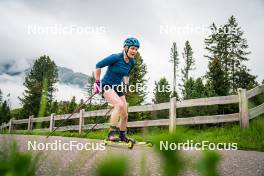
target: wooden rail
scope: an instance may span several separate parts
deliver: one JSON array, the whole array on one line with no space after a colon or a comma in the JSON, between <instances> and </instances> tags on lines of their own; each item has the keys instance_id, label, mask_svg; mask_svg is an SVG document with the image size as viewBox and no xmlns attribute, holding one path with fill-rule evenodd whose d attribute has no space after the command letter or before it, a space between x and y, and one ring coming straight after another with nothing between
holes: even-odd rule
<instances>
[{"instance_id":1,"label":"wooden rail","mask_svg":"<svg viewBox=\"0 0 264 176\"><path fill-rule=\"evenodd\" d=\"M249 125L249 120L263 113L264 113L264 103L258 106L248 110L248 99L253 97L259 94L264 92L264 84L247 91L244 89L239 89L237 95L203 98L193 99L180 101L176 101L175 97L171 98L170 102L155 104L148 105L134 106L128 108L128 112L144 112L148 111L169 110L169 118L167 119L149 120L128 122L128 128L139 127L162 126L169 126L170 133L171 132L175 131L177 125L185 125L208 124L213 123L236 122L240 122L241 128L247 128ZM239 112L237 113L221 115L204 116L200 116L185 118L176 118L176 111L178 108L198 106L204 106L224 104L232 104L237 102L239 105ZM0 130L8 129L10 134L14 129L14 125L23 124L28 124L28 129L29 131L33 130L33 123L40 122L50 122L49 128L43 128L40 130L47 131L52 131L54 128L55 121L62 120L66 119L70 114L59 115L51 114L51 116L34 118L35 117L31 116L27 119L20 119L18 120L12 119L7 123L5 123L0 126ZM84 118L90 118L98 116L104 116L109 109L105 109L101 110L91 111L86 112L82 110L78 113L74 114L70 119L79 119L79 125L63 126L57 129L59 131L64 131L75 130L80 132L81 134L83 130L87 130L92 128L95 124L84 124ZM99 124L93 129L100 129L109 127L109 123L105 123Z\"/></svg>"}]
</instances>

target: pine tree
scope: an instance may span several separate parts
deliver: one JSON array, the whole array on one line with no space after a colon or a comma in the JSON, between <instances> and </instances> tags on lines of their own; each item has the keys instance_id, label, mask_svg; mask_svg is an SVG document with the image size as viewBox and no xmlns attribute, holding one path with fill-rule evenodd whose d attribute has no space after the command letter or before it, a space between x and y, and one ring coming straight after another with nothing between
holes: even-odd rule
<instances>
[{"instance_id":1,"label":"pine tree","mask_svg":"<svg viewBox=\"0 0 264 176\"><path fill-rule=\"evenodd\" d=\"M4 101L3 102L0 107L0 124L4 123L2 122L7 122L9 121L11 117L10 108L6 100Z\"/></svg>"},{"instance_id":2,"label":"pine tree","mask_svg":"<svg viewBox=\"0 0 264 176\"><path fill-rule=\"evenodd\" d=\"M171 48L171 52L170 55L171 59L169 60L172 64L173 62L173 91L171 96L173 97L177 97L178 99L177 89L176 91L177 79L177 75L179 63L179 61L177 47L176 42L173 42L173 44Z\"/></svg>"},{"instance_id":3,"label":"pine tree","mask_svg":"<svg viewBox=\"0 0 264 176\"><path fill-rule=\"evenodd\" d=\"M69 105L69 101L60 101L58 104L58 114L65 114L69 113L69 107L68 109Z\"/></svg>"},{"instance_id":4,"label":"pine tree","mask_svg":"<svg viewBox=\"0 0 264 176\"><path fill-rule=\"evenodd\" d=\"M47 79L45 76L43 79L42 87L43 85L42 89L42 93L40 103L40 107L38 115L38 117L43 117L48 113L46 113L48 93L48 84Z\"/></svg>"},{"instance_id":5,"label":"pine tree","mask_svg":"<svg viewBox=\"0 0 264 176\"><path fill-rule=\"evenodd\" d=\"M2 102L2 92L0 88L0 105Z\"/></svg>"},{"instance_id":6,"label":"pine tree","mask_svg":"<svg viewBox=\"0 0 264 176\"><path fill-rule=\"evenodd\" d=\"M211 91L212 93L211 87L207 85L209 84L204 84L202 78L193 79L191 76L185 83L185 94L183 94L183 99L193 99L207 97L212 94ZM196 107L180 108L178 112L180 116L184 117L188 117L202 115L208 115L209 112L213 112L215 111L215 107L212 107L208 108L205 106L201 106L203 107Z\"/></svg>"},{"instance_id":7,"label":"pine tree","mask_svg":"<svg viewBox=\"0 0 264 176\"><path fill-rule=\"evenodd\" d=\"M8 102L10 101L8 100L3 100L3 97L1 89L0 90L0 125L5 122L8 122L10 120L11 116L10 106ZM11 95L9 94L6 96L8 97Z\"/></svg>"},{"instance_id":8,"label":"pine tree","mask_svg":"<svg viewBox=\"0 0 264 176\"><path fill-rule=\"evenodd\" d=\"M210 60L208 66L209 70L206 75L206 76L208 79L209 84L211 85L213 89L216 94L216 95L221 96L228 95L229 93L230 86L227 75L226 74L224 70L223 66L220 62L219 59L215 58L216 59Z\"/></svg>"},{"instance_id":9,"label":"pine tree","mask_svg":"<svg viewBox=\"0 0 264 176\"><path fill-rule=\"evenodd\" d=\"M77 105L75 96L73 96L69 104L68 113L70 113L74 112L75 108L76 110Z\"/></svg>"},{"instance_id":10,"label":"pine tree","mask_svg":"<svg viewBox=\"0 0 264 176\"><path fill-rule=\"evenodd\" d=\"M58 105L58 101L56 99L53 103L52 101L51 112L52 113L58 114L58 107L59 109Z\"/></svg>"},{"instance_id":11,"label":"pine tree","mask_svg":"<svg viewBox=\"0 0 264 176\"><path fill-rule=\"evenodd\" d=\"M2 118L4 118L2 112L2 92L0 88L0 126L3 121L4 123L4 119Z\"/></svg>"},{"instance_id":12,"label":"pine tree","mask_svg":"<svg viewBox=\"0 0 264 176\"><path fill-rule=\"evenodd\" d=\"M161 78L157 83L155 80L155 88L153 92L154 96L154 98L152 100L154 104L162 103L171 101L170 100L170 96L172 92L171 87L168 82L166 78L164 77L165 78ZM155 111L151 112L151 115L152 119L159 119L168 117L168 110L163 110L159 111Z\"/></svg>"},{"instance_id":13,"label":"pine tree","mask_svg":"<svg viewBox=\"0 0 264 176\"><path fill-rule=\"evenodd\" d=\"M84 103L83 99L81 99L79 105L79 106L83 104Z\"/></svg>"},{"instance_id":14,"label":"pine tree","mask_svg":"<svg viewBox=\"0 0 264 176\"><path fill-rule=\"evenodd\" d=\"M207 97L207 90L204 84L203 85L203 81L202 78L198 77L200 78L194 79L192 77L188 79L185 83L184 87L186 88L183 95L183 99L193 99L198 98Z\"/></svg>"},{"instance_id":15,"label":"pine tree","mask_svg":"<svg viewBox=\"0 0 264 176\"><path fill-rule=\"evenodd\" d=\"M183 93L183 99L189 99L194 98L193 93L194 91L195 81L192 77L190 78L186 81L185 80L184 87L185 89Z\"/></svg>"},{"instance_id":16,"label":"pine tree","mask_svg":"<svg viewBox=\"0 0 264 176\"><path fill-rule=\"evenodd\" d=\"M171 91L169 88L170 88L170 86L167 80L165 79L167 78L161 78L157 83L155 80L155 89L153 93L154 93L154 99L152 101L156 104L165 102L169 102L170 101L170 97Z\"/></svg>"},{"instance_id":17,"label":"pine tree","mask_svg":"<svg viewBox=\"0 0 264 176\"><path fill-rule=\"evenodd\" d=\"M47 93L46 98L47 98L45 107L46 111L44 115L48 114L50 113L51 105L53 97L53 94L56 89L54 85L58 80L58 72L56 64L49 58L49 56L44 55L39 58L34 62L33 66L30 71L27 75L23 84L26 88L22 98L19 98L23 106L23 115L24 117L28 117L29 115L33 115L37 116L40 111L41 98L43 94L44 91L45 93L44 84L46 78L47 80Z\"/></svg>"},{"instance_id":18,"label":"pine tree","mask_svg":"<svg viewBox=\"0 0 264 176\"><path fill-rule=\"evenodd\" d=\"M228 48L228 51L230 59L230 71L231 87L233 92L236 92L236 89L240 87L237 85L242 83L240 81L240 83L235 81L235 75L237 75L236 71L237 72L240 72L242 68L240 67L245 67L243 64L244 61L248 61L247 55L251 54L249 53L252 53L247 51L248 47L247 41L243 36L244 33L238 25L238 24L235 17L232 15L228 20L228 24L225 26L227 27L226 31L228 31L228 36L230 44L230 48Z\"/></svg>"},{"instance_id":19,"label":"pine tree","mask_svg":"<svg viewBox=\"0 0 264 176\"><path fill-rule=\"evenodd\" d=\"M246 66L242 66L237 70L236 71L234 77L234 82L236 87L239 88L243 88L248 90L253 88L257 86L258 84L258 82L256 80L257 76L252 75L249 73L250 71Z\"/></svg>"},{"instance_id":20,"label":"pine tree","mask_svg":"<svg viewBox=\"0 0 264 176\"><path fill-rule=\"evenodd\" d=\"M236 76L240 75L241 70L249 70L247 69L243 69L245 66L244 62L248 60L247 56L251 53L247 51L248 47L247 40L243 36L244 33L239 26L234 16L232 16L228 19L228 23L218 28L214 23L210 26L213 32L209 37L205 39L206 49L210 54L205 56L209 58L210 64L214 58L218 59L221 65L221 68L224 72L225 76L225 84L228 84L229 89L228 92L231 93L235 93L239 85L243 84L242 82L238 82ZM255 78L252 74L250 78ZM256 80L252 80L253 82Z\"/></svg>"},{"instance_id":21,"label":"pine tree","mask_svg":"<svg viewBox=\"0 0 264 176\"><path fill-rule=\"evenodd\" d=\"M132 85L136 86L136 84L140 85L141 90L140 88L136 93L136 91L132 92L129 93L126 98L128 103L129 103L129 106L140 105L145 99L147 95L147 92L143 89L146 85L147 79L146 81L145 77L147 73L147 67L142 58L139 52L137 54L135 57L136 64L134 66L130 73L129 78L129 84Z\"/></svg>"},{"instance_id":22,"label":"pine tree","mask_svg":"<svg viewBox=\"0 0 264 176\"><path fill-rule=\"evenodd\" d=\"M217 88L218 85L225 84L225 86L229 89L224 89L223 91L217 90L214 91L219 95L223 94L224 95L228 94L230 86L229 75L229 69L230 61L228 57L228 48L230 44L228 40L228 37L224 30L225 27L221 26L219 28L213 23L210 27L212 31L212 35L211 33L205 40L205 45L206 45L205 49L209 52L209 55L205 55L205 57L209 58L209 65L208 63L209 72L207 72L207 77L211 79L211 83L213 87L213 88ZM211 71L216 71L216 73L211 73ZM217 74L219 74L220 78L217 78ZM218 80L212 81L213 78ZM218 83L215 86L214 83Z\"/></svg>"},{"instance_id":23,"label":"pine tree","mask_svg":"<svg viewBox=\"0 0 264 176\"><path fill-rule=\"evenodd\" d=\"M182 53L184 61L184 67L181 71L183 75L182 81L184 82L188 80L189 78L189 72L195 69L194 64L195 66L195 59L193 57L193 53L192 48L189 42L190 41L186 41L184 49L184 52Z\"/></svg>"},{"instance_id":24,"label":"pine tree","mask_svg":"<svg viewBox=\"0 0 264 176\"><path fill-rule=\"evenodd\" d=\"M182 81L183 85L181 85L182 92L183 96L185 93L185 96L189 96L187 95L186 95L185 91L185 87L184 86L186 81L188 81L189 77L189 72L195 69L194 67L195 61L195 59L193 57L193 52L191 47L189 41L186 41L184 49L184 52L182 53L184 61L184 67L181 71L182 75Z\"/></svg>"}]
</instances>

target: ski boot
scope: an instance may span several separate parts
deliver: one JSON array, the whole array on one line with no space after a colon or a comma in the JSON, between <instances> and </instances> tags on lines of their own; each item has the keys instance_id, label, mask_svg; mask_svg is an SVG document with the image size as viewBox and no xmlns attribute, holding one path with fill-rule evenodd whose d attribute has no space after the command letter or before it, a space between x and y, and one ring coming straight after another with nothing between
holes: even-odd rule
<instances>
[{"instance_id":1,"label":"ski boot","mask_svg":"<svg viewBox=\"0 0 264 176\"><path fill-rule=\"evenodd\" d=\"M122 142L128 143L128 148L132 149L134 145L136 142L134 139L128 137L126 131L120 131L120 133L119 137Z\"/></svg>"},{"instance_id":2,"label":"ski boot","mask_svg":"<svg viewBox=\"0 0 264 176\"><path fill-rule=\"evenodd\" d=\"M120 140L119 133L119 129L117 127L113 126L112 127L111 125L110 130L108 134L108 137L105 139L108 141L119 142Z\"/></svg>"},{"instance_id":3,"label":"ski boot","mask_svg":"<svg viewBox=\"0 0 264 176\"><path fill-rule=\"evenodd\" d=\"M126 131L120 131L119 137L122 142L129 142L130 141L135 142L134 139L128 137Z\"/></svg>"}]
</instances>

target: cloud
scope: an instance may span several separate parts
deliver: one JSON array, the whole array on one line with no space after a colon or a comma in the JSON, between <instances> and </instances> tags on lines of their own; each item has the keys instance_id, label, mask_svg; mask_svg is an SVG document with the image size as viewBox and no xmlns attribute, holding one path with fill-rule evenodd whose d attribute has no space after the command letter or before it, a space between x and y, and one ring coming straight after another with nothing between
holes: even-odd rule
<instances>
[{"instance_id":1,"label":"cloud","mask_svg":"<svg viewBox=\"0 0 264 176\"><path fill-rule=\"evenodd\" d=\"M82 98L84 101L87 97L87 95L85 91L78 86L62 84L57 84L58 91L55 94L55 99L59 101L70 101L74 95L76 97L76 101L79 102Z\"/></svg>"},{"instance_id":2,"label":"cloud","mask_svg":"<svg viewBox=\"0 0 264 176\"><path fill-rule=\"evenodd\" d=\"M35 59L44 54L49 55L56 64L72 69L76 72L81 72L85 74L90 74L95 68L95 64L101 59L113 53L121 52L122 47L122 43L124 39L131 36L138 37L142 44L140 50L142 57L147 64L148 70L149 86L154 86L154 81L165 75L171 83L172 77L172 70L171 65L168 61L170 58L170 49L172 42L176 41L180 58L182 53L185 41L189 40L193 49L196 62L196 69L193 73L196 77L202 75L206 72L208 60L202 55L206 54L204 47L205 34L186 34L178 33L160 34L160 25L166 25L179 27L183 27L189 24L194 26L210 25L213 21L219 25L224 24L230 16L234 14L237 19L239 24L245 32L245 36L248 40L249 47L252 54L249 56L250 60L247 64L252 71L252 74L258 75L259 81L264 78L262 53L263 47L260 38L264 29L264 6L262 0L251 1L241 0L227 1L213 1L207 0L200 2L194 0L188 1L175 1L171 0L167 1L155 0L150 3L146 1L135 0L132 5L126 4L120 0L114 2L96 1L67 1L63 3L59 0L47 1L21 0L23 1L15 0L12 1L0 1L0 8L1 14L0 19L1 23L0 32L0 73L15 73L16 70L21 70L26 63L23 61ZM93 32L86 34L81 33L63 34L58 35L50 33L48 34L29 34L28 29L29 25L36 25L40 27L59 25L66 27L73 25L81 27L105 27L103 32ZM11 69L6 63L14 62L18 64ZM18 86L19 90L23 88ZM150 90L150 96L153 94Z\"/></svg>"},{"instance_id":3,"label":"cloud","mask_svg":"<svg viewBox=\"0 0 264 176\"><path fill-rule=\"evenodd\" d=\"M0 75L0 88L3 94L4 99L10 98L9 99L10 105L12 109L20 107L20 103L18 97L18 96L22 97L21 96L25 88L23 85L23 78L21 75L17 76L11 76L7 74L4 74ZM8 94L10 94L10 97L7 97Z\"/></svg>"},{"instance_id":4,"label":"cloud","mask_svg":"<svg viewBox=\"0 0 264 176\"><path fill-rule=\"evenodd\" d=\"M3 93L3 95L4 99L5 99L9 98L10 102L9 100L12 109L21 107L21 103L18 98L19 97L23 97L23 93L25 89L23 85L24 77L20 75L18 76L11 76L6 74L2 74L1 76L0 74L0 88ZM76 85L69 85L58 83L54 86L56 86L58 90L56 91L54 95L54 99L60 101L70 101L73 96L75 96L77 101L79 101L86 98L86 95L85 91L78 86ZM10 94L8 98L7 95Z\"/></svg>"},{"instance_id":5,"label":"cloud","mask_svg":"<svg viewBox=\"0 0 264 176\"><path fill-rule=\"evenodd\" d=\"M0 88L3 93L4 99L8 99L12 109L21 107L18 97L22 97L26 87L23 86L26 70L33 64L33 60L27 59L22 59L18 60L0 60ZM83 89L86 83L87 79L87 75L80 73L75 73L70 69L63 67L58 67L59 72L59 83L56 84L58 91L54 93L54 98L59 101L64 101L71 100L72 97L75 96L77 101L85 98L85 92Z\"/></svg>"},{"instance_id":6,"label":"cloud","mask_svg":"<svg viewBox=\"0 0 264 176\"><path fill-rule=\"evenodd\" d=\"M0 75L3 74L14 75L18 75L22 73L27 69L28 69L33 61L33 60L25 59L21 59L17 60L13 59L4 60L4 59L0 61Z\"/></svg>"}]
</instances>

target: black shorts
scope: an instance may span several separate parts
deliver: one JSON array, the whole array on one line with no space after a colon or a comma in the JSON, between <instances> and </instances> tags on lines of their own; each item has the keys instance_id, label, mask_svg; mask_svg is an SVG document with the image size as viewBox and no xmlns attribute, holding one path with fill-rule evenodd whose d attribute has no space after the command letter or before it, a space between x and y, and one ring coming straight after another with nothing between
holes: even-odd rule
<instances>
[{"instance_id":1,"label":"black shorts","mask_svg":"<svg viewBox=\"0 0 264 176\"><path fill-rule=\"evenodd\" d=\"M114 86L106 84L103 84L102 87L102 96L104 99L103 93L104 95L104 92L110 89L112 89L116 92L119 97L123 96L124 94L123 90L122 89L122 85L116 85Z\"/></svg>"}]
</instances>

